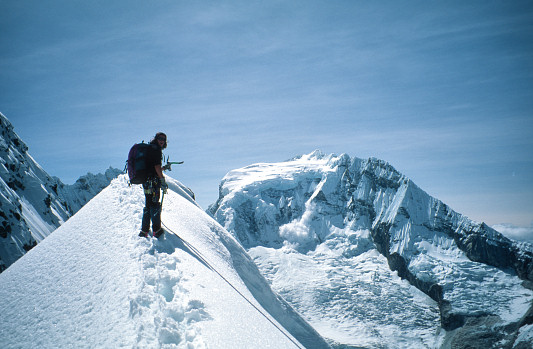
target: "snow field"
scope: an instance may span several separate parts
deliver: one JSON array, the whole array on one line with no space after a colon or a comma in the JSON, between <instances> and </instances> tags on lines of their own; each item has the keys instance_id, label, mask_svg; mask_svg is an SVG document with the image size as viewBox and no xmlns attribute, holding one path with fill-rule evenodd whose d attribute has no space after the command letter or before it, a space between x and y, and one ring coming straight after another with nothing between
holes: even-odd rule
<instances>
[{"instance_id":1,"label":"snow field","mask_svg":"<svg viewBox=\"0 0 533 349\"><path fill-rule=\"evenodd\" d=\"M372 348L386 347L403 348L427 348L438 347L445 331L438 331L439 323L439 314L437 304L389 269L385 258L374 249L369 249L349 258L338 258L343 249L335 245L328 247L326 243L318 246L316 251L301 254L288 248L276 249L264 247L250 248L249 253L276 290L301 313L308 322L322 335L344 345L348 345Z\"/></svg>"}]
</instances>

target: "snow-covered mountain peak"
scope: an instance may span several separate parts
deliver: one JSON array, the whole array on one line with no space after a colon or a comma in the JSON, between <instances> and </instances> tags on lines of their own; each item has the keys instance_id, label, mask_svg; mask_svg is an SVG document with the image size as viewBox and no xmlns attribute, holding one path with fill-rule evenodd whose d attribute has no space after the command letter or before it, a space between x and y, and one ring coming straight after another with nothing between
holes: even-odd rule
<instances>
[{"instance_id":1,"label":"snow-covered mountain peak","mask_svg":"<svg viewBox=\"0 0 533 349\"><path fill-rule=\"evenodd\" d=\"M42 242L0 275L0 327L2 331L1 346L23 348L46 347L73 347L212 348L283 348L308 347L326 348L327 344L291 307L272 291L249 257L232 236L196 205L187 188L177 181L167 177L169 188L164 200L162 220L168 231L161 239L138 237L144 201L142 189L138 186L129 186L123 174Z\"/></svg>"},{"instance_id":2,"label":"snow-covered mountain peak","mask_svg":"<svg viewBox=\"0 0 533 349\"><path fill-rule=\"evenodd\" d=\"M317 149L312 152L308 154L304 154L298 155L286 161L288 162L296 160L305 159L309 160L312 159L321 159L333 156L335 155L330 154L326 154L320 150L318 149Z\"/></svg>"},{"instance_id":3,"label":"snow-covered mountain peak","mask_svg":"<svg viewBox=\"0 0 533 349\"><path fill-rule=\"evenodd\" d=\"M272 181L276 181L281 177L290 180L296 174L306 171L313 171L318 172L328 168L332 158L331 156L326 156L321 153L313 152L313 153L295 158L288 161L276 164L260 163L244 167L240 169L236 169L228 173L222 181L226 184L222 187L226 190L225 194L246 188L255 183L267 183ZM278 183L272 183L274 186Z\"/></svg>"},{"instance_id":4,"label":"snow-covered mountain peak","mask_svg":"<svg viewBox=\"0 0 533 349\"><path fill-rule=\"evenodd\" d=\"M533 299L533 291L526 287L533 279L533 254L531 248L510 240L484 224L474 222L456 212L439 200L430 196L387 162L373 158L365 160L314 152L284 162L272 164L257 164L229 172L221 183L219 200L210 207L211 214L246 247L274 287L300 311L325 336L343 345L406 347L439 347L445 343L471 345L468 340L460 344L465 335L487 337L486 342L507 347L523 341L517 332L533 334L525 315ZM421 291L427 298L426 306L412 304L405 300L376 297L376 286L381 290L394 288L397 294L415 294ZM352 309L369 307L375 302L391 302L391 309L383 308L382 318L392 319L387 324L365 312ZM388 312L392 309L406 309L413 318L428 319L417 323ZM355 329L362 323L379 332L359 338ZM294 281L298 276L290 275L291 265L297 265L302 278L314 280L310 285ZM404 344L397 344L399 333L411 333L413 337L406 336ZM374 296L361 297L361 289L373 290ZM490 331L483 330L482 322L490 323ZM343 326L333 325L340 314Z\"/></svg>"}]
</instances>

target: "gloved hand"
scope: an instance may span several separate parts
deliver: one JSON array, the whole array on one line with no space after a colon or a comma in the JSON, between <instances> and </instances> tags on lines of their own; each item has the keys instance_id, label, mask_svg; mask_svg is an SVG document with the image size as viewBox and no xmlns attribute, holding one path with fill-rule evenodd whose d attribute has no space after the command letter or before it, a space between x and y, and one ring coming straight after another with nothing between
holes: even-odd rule
<instances>
[{"instance_id":1,"label":"gloved hand","mask_svg":"<svg viewBox=\"0 0 533 349\"><path fill-rule=\"evenodd\" d=\"M168 187L168 186L164 177L162 178L160 178L160 182L161 188L164 194L165 193L166 195Z\"/></svg>"}]
</instances>

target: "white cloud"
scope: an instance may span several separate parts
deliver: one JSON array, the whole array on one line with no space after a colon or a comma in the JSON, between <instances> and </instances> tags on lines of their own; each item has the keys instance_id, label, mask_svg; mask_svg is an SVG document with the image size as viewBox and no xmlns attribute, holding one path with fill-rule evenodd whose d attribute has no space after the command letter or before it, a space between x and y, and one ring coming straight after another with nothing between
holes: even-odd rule
<instances>
[{"instance_id":1,"label":"white cloud","mask_svg":"<svg viewBox=\"0 0 533 349\"><path fill-rule=\"evenodd\" d=\"M521 227L510 224L502 223L504 224L496 224L491 227L504 235L509 238L520 241L531 243L533 244L533 223L528 227Z\"/></svg>"}]
</instances>

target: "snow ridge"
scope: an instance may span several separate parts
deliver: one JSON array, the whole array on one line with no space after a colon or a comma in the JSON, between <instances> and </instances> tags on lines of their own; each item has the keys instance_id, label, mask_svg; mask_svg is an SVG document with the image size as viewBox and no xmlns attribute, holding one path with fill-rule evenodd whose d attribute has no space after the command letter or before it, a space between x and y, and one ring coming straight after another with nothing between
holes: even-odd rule
<instances>
[{"instance_id":1,"label":"snow ridge","mask_svg":"<svg viewBox=\"0 0 533 349\"><path fill-rule=\"evenodd\" d=\"M0 327L4 333L0 339L0 347L32 348L37 347L65 347L88 348L98 347L169 348L294 348L296 343L303 347L328 348L326 342L288 305L279 301L246 253L233 237L195 204L182 184L168 177L169 190L165 197L162 219L165 225L180 237L168 232L160 239L138 237L144 201L142 188L128 185L126 175L121 175L59 228L0 275ZM202 253L204 259L268 317L269 321L239 295L189 248L189 244ZM276 329L270 320L281 328L287 323L285 335ZM256 285L261 291L250 289L247 285Z\"/></svg>"}]
</instances>

